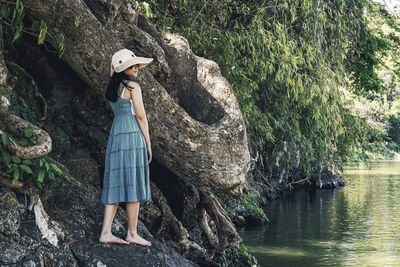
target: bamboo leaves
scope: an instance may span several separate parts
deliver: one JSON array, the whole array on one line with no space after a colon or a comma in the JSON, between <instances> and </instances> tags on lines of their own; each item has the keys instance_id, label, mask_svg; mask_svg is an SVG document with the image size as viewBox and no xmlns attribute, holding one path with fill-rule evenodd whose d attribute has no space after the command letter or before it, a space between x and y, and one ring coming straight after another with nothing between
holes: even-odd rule
<instances>
[{"instance_id":1,"label":"bamboo leaves","mask_svg":"<svg viewBox=\"0 0 400 267\"><path fill-rule=\"evenodd\" d=\"M11 21L11 28L14 33L14 36L12 42L13 43L20 37L23 30L23 20L25 13L24 7L21 1L19 0L17 0L13 11L13 15Z\"/></svg>"},{"instance_id":2,"label":"bamboo leaves","mask_svg":"<svg viewBox=\"0 0 400 267\"><path fill-rule=\"evenodd\" d=\"M80 24L80 22L79 18L75 16L74 19L74 23L76 28L78 28Z\"/></svg>"},{"instance_id":3,"label":"bamboo leaves","mask_svg":"<svg viewBox=\"0 0 400 267\"><path fill-rule=\"evenodd\" d=\"M44 44L47 35L49 34L47 25L44 20L37 21L33 21L31 26L27 28L24 25L24 21L25 11L23 1L17 0L15 3L11 2L5 2L1 3L1 15L0 22L5 25L10 27L14 35L12 42L13 43L19 39L24 31L30 32L30 34L37 36L37 41L38 45ZM69 15L67 9L61 5L58 10L58 14L55 14L55 16L61 24L66 17L73 17L72 21L77 29L80 25L80 21L77 16ZM58 45L57 50L59 58L61 58L65 50L65 38L64 34L60 32L58 35Z\"/></svg>"},{"instance_id":4,"label":"bamboo leaves","mask_svg":"<svg viewBox=\"0 0 400 267\"><path fill-rule=\"evenodd\" d=\"M39 32L38 43L39 45L44 43L45 38L46 36L47 30L47 26L44 20L41 20L39 28Z\"/></svg>"},{"instance_id":5,"label":"bamboo leaves","mask_svg":"<svg viewBox=\"0 0 400 267\"><path fill-rule=\"evenodd\" d=\"M1 12L2 18L8 18L11 12L10 7L6 4L2 4L1 7Z\"/></svg>"}]
</instances>

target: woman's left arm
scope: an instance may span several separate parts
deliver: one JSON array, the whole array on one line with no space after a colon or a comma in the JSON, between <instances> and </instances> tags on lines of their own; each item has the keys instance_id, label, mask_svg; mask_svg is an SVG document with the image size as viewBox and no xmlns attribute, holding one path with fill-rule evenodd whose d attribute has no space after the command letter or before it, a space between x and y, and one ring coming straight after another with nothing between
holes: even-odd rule
<instances>
[{"instance_id":1,"label":"woman's left arm","mask_svg":"<svg viewBox=\"0 0 400 267\"><path fill-rule=\"evenodd\" d=\"M134 107L138 123L145 138L146 143L149 156L149 163L151 162L152 158L152 154L150 138L149 133L148 122L146 114L143 103L142 96L141 88L139 84L135 82L131 82L130 81L129 86L133 88L130 92L131 92L131 97Z\"/></svg>"}]
</instances>

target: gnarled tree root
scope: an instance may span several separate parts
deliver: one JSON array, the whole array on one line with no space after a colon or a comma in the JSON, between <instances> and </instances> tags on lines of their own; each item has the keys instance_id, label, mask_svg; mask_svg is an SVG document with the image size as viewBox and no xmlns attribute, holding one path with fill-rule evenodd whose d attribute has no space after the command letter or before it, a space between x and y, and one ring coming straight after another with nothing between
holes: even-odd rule
<instances>
[{"instance_id":1,"label":"gnarled tree root","mask_svg":"<svg viewBox=\"0 0 400 267\"><path fill-rule=\"evenodd\" d=\"M189 235L186 229L182 224L175 216L172 212L165 198L162 193L153 183L151 189L153 195L157 197L153 197L155 203L162 213L162 219L161 224L158 230L154 235L161 239L170 246L175 248L179 253L185 257L189 257L189 253L191 256L196 255L202 255L206 254L204 249L196 243L188 239ZM171 227L174 232L174 236L175 240L165 240L165 234Z\"/></svg>"},{"instance_id":2,"label":"gnarled tree root","mask_svg":"<svg viewBox=\"0 0 400 267\"><path fill-rule=\"evenodd\" d=\"M17 144L14 140L10 138L10 142L7 144L7 148L13 152L17 157L24 159L32 159L41 157L51 152L52 148L52 140L49 134L45 131L20 117L13 114L8 114L7 118L8 120L7 126L10 131L15 133L23 131L28 126L33 129L33 133L37 138L38 144L33 146L23 147ZM8 111L8 107L10 104L9 100L5 96L1 96L2 102L0 106L0 113L4 113ZM4 132L0 131L0 135Z\"/></svg>"},{"instance_id":3,"label":"gnarled tree root","mask_svg":"<svg viewBox=\"0 0 400 267\"><path fill-rule=\"evenodd\" d=\"M11 141L7 147L17 156L24 159L32 159L41 157L51 152L52 148L52 140L48 133L40 128L25 120L16 115L10 114L8 118L9 122L8 128L9 128L11 132L15 132L20 131L25 128L29 126L33 128L33 133L37 138L38 144L33 146L23 147L15 143L14 141L10 140Z\"/></svg>"},{"instance_id":4,"label":"gnarled tree root","mask_svg":"<svg viewBox=\"0 0 400 267\"><path fill-rule=\"evenodd\" d=\"M209 188L200 188L198 189L200 196L200 203L206 212L206 214L203 213L203 217L201 222L203 229L205 232L211 245L215 246L217 252L221 252L230 247L234 244L242 241L236 230L234 225L221 205L212 193Z\"/></svg>"}]
</instances>

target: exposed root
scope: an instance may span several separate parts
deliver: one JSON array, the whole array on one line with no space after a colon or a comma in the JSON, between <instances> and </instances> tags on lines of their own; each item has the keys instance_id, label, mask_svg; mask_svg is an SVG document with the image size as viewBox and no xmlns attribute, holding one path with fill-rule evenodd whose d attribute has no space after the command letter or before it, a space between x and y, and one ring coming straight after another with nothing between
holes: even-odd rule
<instances>
[{"instance_id":1,"label":"exposed root","mask_svg":"<svg viewBox=\"0 0 400 267\"><path fill-rule=\"evenodd\" d=\"M52 149L52 140L50 136L47 132L27 121L23 119L18 116L11 114L9 114L8 118L9 122L8 127L11 132L17 132L22 130L29 126L33 128L33 133L37 138L38 144L33 146L25 147L20 146L16 142L11 139L7 147L17 156L23 159L32 159L41 157L50 153Z\"/></svg>"},{"instance_id":2,"label":"exposed root","mask_svg":"<svg viewBox=\"0 0 400 267\"><path fill-rule=\"evenodd\" d=\"M13 152L17 156L23 159L31 159L38 158L50 153L52 149L52 140L49 134L45 131L20 117L13 114L8 114L7 116L8 122L7 127L12 132L18 132L23 133L24 129L29 126L29 127L33 128L33 133L37 138L38 144L33 146L23 147L19 145L11 138L7 148ZM1 95L0 108L0 113L7 113L10 105L10 101L3 95ZM3 132L1 130L1 135Z\"/></svg>"},{"instance_id":3,"label":"exposed root","mask_svg":"<svg viewBox=\"0 0 400 267\"><path fill-rule=\"evenodd\" d=\"M218 244L216 248L219 253L230 247L234 244L242 241L234 225L231 221L226 212L212 193L209 188L198 188L201 198L200 202L215 225L216 230L216 234L218 238ZM213 234L209 233L208 237L211 241L210 244L216 243L214 240ZM212 229L207 229L207 226L212 225L208 222L204 230L210 231Z\"/></svg>"},{"instance_id":4,"label":"exposed root","mask_svg":"<svg viewBox=\"0 0 400 267\"><path fill-rule=\"evenodd\" d=\"M216 230L214 222L211 219L207 213L204 209L201 209L199 213L200 213L201 218L200 223L204 232L206 235L209 243L215 248L219 247L218 246L218 238L216 234L215 235Z\"/></svg>"},{"instance_id":5,"label":"exposed root","mask_svg":"<svg viewBox=\"0 0 400 267\"><path fill-rule=\"evenodd\" d=\"M162 213L162 220L161 225L159 229L154 235L160 238L164 239L165 234L171 227L177 239L172 241L170 240L163 240L174 247L185 257L188 257L189 255L193 255L193 253L205 254L205 250L200 246L196 243L188 239L189 235L185 227L181 223L175 216L172 212L166 200L163 196L161 192L156 186L152 186L151 190L152 190L154 196L158 196L153 198L156 205L158 206Z\"/></svg>"}]
</instances>

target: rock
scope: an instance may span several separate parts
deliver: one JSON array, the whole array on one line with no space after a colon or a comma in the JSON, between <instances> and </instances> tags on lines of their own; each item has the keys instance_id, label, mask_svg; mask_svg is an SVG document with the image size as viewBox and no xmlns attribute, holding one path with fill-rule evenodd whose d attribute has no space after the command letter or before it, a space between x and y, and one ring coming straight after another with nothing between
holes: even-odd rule
<instances>
[{"instance_id":1,"label":"rock","mask_svg":"<svg viewBox=\"0 0 400 267\"><path fill-rule=\"evenodd\" d=\"M243 227L246 223L246 222L245 218L241 215L239 215L235 216L232 220L232 221L235 225L238 228Z\"/></svg>"},{"instance_id":2,"label":"rock","mask_svg":"<svg viewBox=\"0 0 400 267\"><path fill-rule=\"evenodd\" d=\"M151 232L156 232L161 223L163 214L162 213L159 207L153 202L144 202L146 203L141 203L140 208L139 216L139 220L143 222L146 226L147 229Z\"/></svg>"},{"instance_id":3,"label":"rock","mask_svg":"<svg viewBox=\"0 0 400 267\"><path fill-rule=\"evenodd\" d=\"M340 187L345 185L345 183L341 176L340 177L338 173L335 173L331 170L327 168L321 169L323 170L319 172L320 168L317 168L317 173L319 173L313 179L315 187L320 189L325 188L335 188Z\"/></svg>"},{"instance_id":4,"label":"rock","mask_svg":"<svg viewBox=\"0 0 400 267\"><path fill-rule=\"evenodd\" d=\"M69 241L69 245L80 265L91 265L103 264L109 266L131 266L138 263L142 266L164 266L163 263L167 266L195 266L197 265L185 259L156 239L148 232L144 225L139 222L138 227L139 234L152 242L152 246L148 248L132 244L127 246L121 245L98 244L98 238L100 234L103 214L103 206L98 199L99 195L94 193L84 187L78 187L69 183L64 183L58 187L58 190L48 199L42 201L50 217L52 214L54 219L63 226L63 230ZM126 224L126 218L125 211L120 209L117 214L113 229L115 235L122 237L126 236L126 231L123 226Z\"/></svg>"},{"instance_id":5,"label":"rock","mask_svg":"<svg viewBox=\"0 0 400 267\"><path fill-rule=\"evenodd\" d=\"M16 234L20 226L21 222L20 211L21 213L21 206L16 198L15 194L4 186L0 186L1 187L0 196L0 233L10 236Z\"/></svg>"},{"instance_id":6,"label":"rock","mask_svg":"<svg viewBox=\"0 0 400 267\"><path fill-rule=\"evenodd\" d=\"M51 153L52 156L58 159L60 159L63 153L68 150L71 146L71 141L70 143L69 137L64 130L60 127L53 127L55 128L51 130L47 129L47 131L50 135L53 141L53 149Z\"/></svg>"},{"instance_id":7,"label":"rock","mask_svg":"<svg viewBox=\"0 0 400 267\"><path fill-rule=\"evenodd\" d=\"M0 266L8 265L21 266L49 266L50 263L54 266L78 266L76 261L73 255L67 246L64 246L60 248L55 247L46 241L44 241L40 238L34 239L29 238L29 235L36 234L39 232L35 227L34 221L30 221L32 214L25 213L27 216L23 218L19 233L20 238L11 238L0 233ZM31 240L28 243L20 240Z\"/></svg>"},{"instance_id":8,"label":"rock","mask_svg":"<svg viewBox=\"0 0 400 267\"><path fill-rule=\"evenodd\" d=\"M196 247L189 251L190 246L181 246L182 241L176 242L181 238L187 242L186 239L193 241L205 248L209 253L211 259L212 254L221 252L241 240L235 228L224 210L211 192L206 189L201 189L201 194L198 188L174 175L164 167L158 166L160 163L155 160L153 167L157 167L152 174L152 179L157 186L157 190L151 190L155 192L159 190L163 192L162 198L157 197L161 203L156 205L162 209L162 218L164 220L159 228L164 237L162 238L169 244L174 247L179 247L179 251L184 255L189 255L191 260L196 260L198 251ZM166 201L171 208L162 207ZM169 234L171 227L176 236ZM171 223L176 220L180 222ZM184 231L181 227L185 227ZM170 222L165 217L169 218Z\"/></svg>"},{"instance_id":9,"label":"rock","mask_svg":"<svg viewBox=\"0 0 400 267\"><path fill-rule=\"evenodd\" d=\"M61 228L63 232L56 231L58 242L57 246L42 238L42 234L36 225L34 212L26 209L17 223L13 220L0 218L2 223L2 229L8 229L15 234L11 237L0 231L0 265L35 266L76 266L80 265L91 266L199 266L184 258L175 251L153 237L139 220L138 231L141 236L152 241L152 247L144 247L133 244L125 246L121 245L99 244L98 239L100 233L103 213L103 206L98 200L98 195L83 185L79 187L71 175L68 179L74 183L66 182L60 183L47 198L41 199L43 203L42 210L46 212L49 223L53 221ZM118 212L112 229L117 236L123 237L126 233L124 226L126 222L126 215L121 208ZM15 195L3 186L0 201L10 200L8 209L12 209L16 211L22 207ZM5 207L2 202L0 208L1 212ZM33 198L34 204L38 201Z\"/></svg>"},{"instance_id":10,"label":"rock","mask_svg":"<svg viewBox=\"0 0 400 267\"><path fill-rule=\"evenodd\" d=\"M220 204L212 193L210 189L206 188L200 188L199 191L201 202L202 207L204 207L211 221L208 222L208 224L213 226L214 229L211 229L217 237L218 240L216 244L217 251L221 252L228 248L233 244L242 242L241 238L238 234L232 222L228 216L226 211L222 208Z\"/></svg>"},{"instance_id":11,"label":"rock","mask_svg":"<svg viewBox=\"0 0 400 267\"><path fill-rule=\"evenodd\" d=\"M248 216L246 216L244 217L245 221L245 224L249 226L258 226L266 224L270 222L268 218L263 218L257 214L252 214ZM238 219L240 219L239 217Z\"/></svg>"},{"instance_id":12,"label":"rock","mask_svg":"<svg viewBox=\"0 0 400 267\"><path fill-rule=\"evenodd\" d=\"M308 182L306 178L306 174L303 169L297 168L294 172L294 180L295 180L292 184L294 188L298 188L309 187L317 189L324 189L335 188L340 187L345 185L344 181L338 172L336 172L334 167L327 168L327 167L322 168L316 165L314 174Z\"/></svg>"},{"instance_id":13,"label":"rock","mask_svg":"<svg viewBox=\"0 0 400 267\"><path fill-rule=\"evenodd\" d=\"M24 267L36 267L36 263L34 261L30 260L25 262L21 265Z\"/></svg>"},{"instance_id":14,"label":"rock","mask_svg":"<svg viewBox=\"0 0 400 267\"><path fill-rule=\"evenodd\" d=\"M71 172L73 176L78 178L81 181L89 181L93 185L100 185L100 176L101 178L99 167L97 161L94 160L86 149L76 149L74 150L70 150L63 155L64 160L65 164Z\"/></svg>"}]
</instances>

